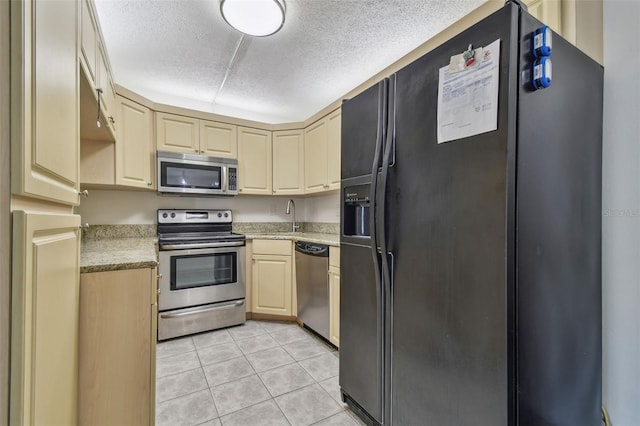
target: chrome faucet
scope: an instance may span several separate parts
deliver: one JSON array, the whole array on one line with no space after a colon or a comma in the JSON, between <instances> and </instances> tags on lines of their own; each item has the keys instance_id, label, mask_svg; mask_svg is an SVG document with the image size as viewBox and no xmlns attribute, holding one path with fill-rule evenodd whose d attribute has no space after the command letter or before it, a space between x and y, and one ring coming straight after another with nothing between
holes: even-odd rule
<instances>
[{"instance_id":1,"label":"chrome faucet","mask_svg":"<svg viewBox=\"0 0 640 426\"><path fill-rule=\"evenodd\" d=\"M289 199L287 203L286 212L284 213L288 214L292 214L292 232L296 232L296 230L300 228L300 225L296 225L295 218L295 204L293 200ZM293 212L291 212L291 207L293 207Z\"/></svg>"}]
</instances>

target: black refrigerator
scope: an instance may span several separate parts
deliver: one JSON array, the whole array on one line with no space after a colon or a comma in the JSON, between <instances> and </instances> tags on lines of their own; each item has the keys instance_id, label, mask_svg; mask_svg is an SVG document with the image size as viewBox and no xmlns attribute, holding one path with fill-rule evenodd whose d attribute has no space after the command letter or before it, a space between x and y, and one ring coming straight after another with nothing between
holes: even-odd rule
<instances>
[{"instance_id":1,"label":"black refrigerator","mask_svg":"<svg viewBox=\"0 0 640 426\"><path fill-rule=\"evenodd\" d=\"M366 423L387 425L490 426L601 425L601 180L603 68L558 35L552 33L516 3L507 3L503 8L342 105L340 389L344 400ZM465 73L477 73L492 60L494 74L465 81ZM460 82L445 81L442 70L459 70ZM481 112L495 108L494 118L475 120L472 111ZM471 101L465 90L487 89ZM458 109L456 96L464 98Z\"/></svg>"}]
</instances>

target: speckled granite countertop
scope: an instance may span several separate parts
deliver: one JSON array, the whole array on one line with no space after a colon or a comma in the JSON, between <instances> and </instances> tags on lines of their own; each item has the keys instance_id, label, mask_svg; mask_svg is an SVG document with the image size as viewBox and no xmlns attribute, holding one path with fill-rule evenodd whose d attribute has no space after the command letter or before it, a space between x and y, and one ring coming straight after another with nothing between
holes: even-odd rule
<instances>
[{"instance_id":1,"label":"speckled granite countertop","mask_svg":"<svg viewBox=\"0 0 640 426\"><path fill-rule=\"evenodd\" d=\"M247 239L278 239L282 240L305 241L314 243L325 244L338 247L340 246L340 234L333 234L310 232L267 232L263 233L255 232L254 233L245 233Z\"/></svg>"},{"instance_id":2,"label":"speckled granite countertop","mask_svg":"<svg viewBox=\"0 0 640 426\"><path fill-rule=\"evenodd\" d=\"M156 247L157 242L155 225L95 225L84 232L81 247L80 272L85 273L155 267L158 263ZM305 241L338 247L340 243L337 224L306 224L309 229L303 227L304 231L295 233L283 231L286 226L291 226L287 223L261 223L255 224L241 224L233 231L244 233L247 239L267 239Z\"/></svg>"},{"instance_id":3,"label":"speckled granite countertop","mask_svg":"<svg viewBox=\"0 0 640 426\"><path fill-rule=\"evenodd\" d=\"M117 238L113 239L89 239L83 240L81 246L80 269L80 273L97 272L155 267L158 264L155 245L158 240L155 238Z\"/></svg>"}]
</instances>

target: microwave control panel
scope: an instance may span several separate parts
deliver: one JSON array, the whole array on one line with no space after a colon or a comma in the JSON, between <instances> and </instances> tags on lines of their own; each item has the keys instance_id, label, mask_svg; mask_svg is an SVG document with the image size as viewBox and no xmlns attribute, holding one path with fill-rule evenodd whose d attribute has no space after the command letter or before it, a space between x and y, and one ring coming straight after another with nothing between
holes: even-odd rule
<instances>
[{"instance_id":1,"label":"microwave control panel","mask_svg":"<svg viewBox=\"0 0 640 426\"><path fill-rule=\"evenodd\" d=\"M237 191L237 168L233 167L229 167L228 170L228 191Z\"/></svg>"}]
</instances>

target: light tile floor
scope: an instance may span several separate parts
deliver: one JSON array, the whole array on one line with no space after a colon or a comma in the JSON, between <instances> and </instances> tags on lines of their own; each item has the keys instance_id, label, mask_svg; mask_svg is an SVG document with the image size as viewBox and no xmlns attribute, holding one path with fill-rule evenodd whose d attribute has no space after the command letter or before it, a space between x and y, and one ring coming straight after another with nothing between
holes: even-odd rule
<instances>
[{"instance_id":1,"label":"light tile floor","mask_svg":"<svg viewBox=\"0 0 640 426\"><path fill-rule=\"evenodd\" d=\"M295 426L320 425L324 426L335 425L355 426L364 424L341 402L338 381L338 354L336 350L294 323L258 321L248 321L243 325L164 342L157 344L156 424L160 426L169 425L248 425L290 425Z\"/></svg>"}]
</instances>

